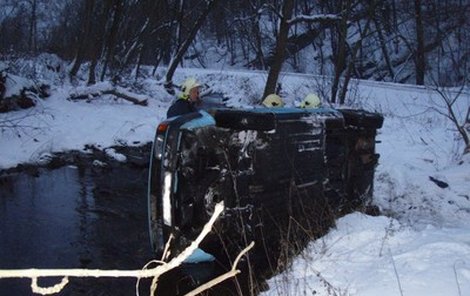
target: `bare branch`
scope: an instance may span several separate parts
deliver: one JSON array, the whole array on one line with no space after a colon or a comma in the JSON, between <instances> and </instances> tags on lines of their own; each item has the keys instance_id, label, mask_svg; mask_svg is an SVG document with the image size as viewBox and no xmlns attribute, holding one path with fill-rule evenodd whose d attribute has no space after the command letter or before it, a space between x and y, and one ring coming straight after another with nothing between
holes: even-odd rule
<instances>
[{"instance_id":1,"label":"bare branch","mask_svg":"<svg viewBox=\"0 0 470 296\"><path fill-rule=\"evenodd\" d=\"M69 277L80 277L78 278L91 277L95 278L102 277L112 277L114 278L129 277L137 278L139 280L143 278L153 278L154 285L151 290L151 295L154 295L158 277L180 265L197 249L199 245L211 230L216 220L224 210L223 202L219 202L215 207L213 215L203 228L201 232L195 240L180 254L167 263L164 263L154 268L149 269L145 269L149 264L156 263L160 263L160 261L153 260L145 265L144 269L140 270L111 270L89 269L34 269L0 270L0 279L5 278L28 278L32 280L31 286L34 292L46 295L59 292L67 285ZM44 288L37 285L37 277L62 277L61 283L53 286ZM253 247L251 243L237 258L237 263L241 256Z\"/></svg>"},{"instance_id":2,"label":"bare branch","mask_svg":"<svg viewBox=\"0 0 470 296\"><path fill-rule=\"evenodd\" d=\"M442 111L439 109L435 107L431 107L430 109L439 114L451 120L451 121L453 120L451 116L447 113Z\"/></svg>"},{"instance_id":3,"label":"bare branch","mask_svg":"<svg viewBox=\"0 0 470 296\"><path fill-rule=\"evenodd\" d=\"M431 77L435 86L435 87L431 89L438 93L442 100L446 105L447 113L442 112L436 108L432 108L438 113L450 119L457 129L463 140L465 144L464 153L470 153L470 137L465 127L465 125L468 121L470 114L470 107L468 107L467 113L464 118L462 123L460 123L458 115L454 109L454 105L457 100L462 93L466 85L462 85L457 93L451 98L449 94L445 90L445 89L440 87L433 77Z\"/></svg>"},{"instance_id":4,"label":"bare branch","mask_svg":"<svg viewBox=\"0 0 470 296\"><path fill-rule=\"evenodd\" d=\"M167 90L170 94L174 92L172 79L178 65L181 61L183 57L190 45L193 41L206 19L208 15L217 4L218 4L219 0L211 0L207 2L206 7L198 17L192 27L188 35L184 41L180 44L176 52L169 63L167 72L165 76L165 86Z\"/></svg>"},{"instance_id":5,"label":"bare branch","mask_svg":"<svg viewBox=\"0 0 470 296\"><path fill-rule=\"evenodd\" d=\"M240 252L233 264L231 270L215 278L199 287L192 291L186 294L185 296L193 296L197 295L210 288L226 280L227 279L235 276L241 272L240 270L236 269L239 261L243 255L247 253L250 249L254 247L255 242L251 242L247 247Z\"/></svg>"},{"instance_id":6,"label":"bare branch","mask_svg":"<svg viewBox=\"0 0 470 296\"><path fill-rule=\"evenodd\" d=\"M31 288L33 293L44 295L49 295L53 294L58 293L69 283L68 277L64 277L61 281L61 282L53 286L44 288L45 287L39 287L38 283L37 282L37 277L33 278L32 279Z\"/></svg>"}]
</instances>

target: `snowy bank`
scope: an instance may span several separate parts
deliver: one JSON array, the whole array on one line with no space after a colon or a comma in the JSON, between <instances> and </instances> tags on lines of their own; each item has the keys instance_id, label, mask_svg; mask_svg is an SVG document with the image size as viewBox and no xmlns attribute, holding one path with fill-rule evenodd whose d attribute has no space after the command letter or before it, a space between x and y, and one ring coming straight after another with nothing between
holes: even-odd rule
<instances>
[{"instance_id":1,"label":"snowy bank","mask_svg":"<svg viewBox=\"0 0 470 296\"><path fill-rule=\"evenodd\" d=\"M382 216L374 217L354 213L337 220L337 228L324 237L310 244L301 256L295 259L290 270L268 281L271 289L261 295L359 295L363 296L390 295L470 295L470 228L438 228L429 226L419 232L403 225L396 220Z\"/></svg>"},{"instance_id":2,"label":"snowy bank","mask_svg":"<svg viewBox=\"0 0 470 296\"><path fill-rule=\"evenodd\" d=\"M464 149L463 142L452 123L436 111L446 112L441 99L433 90L423 87L366 81L361 81L358 86L362 106L382 112L385 116L384 125L378 135L377 152L381 154L376 173L373 202L389 217L372 217L356 213L345 216L337 222L337 227L326 236L312 242L287 270L267 281L271 289L261 295L470 295L470 212L470 155L461 156ZM470 94L463 93L454 107L462 119L470 105ZM455 96L457 91L450 92Z\"/></svg>"},{"instance_id":3,"label":"snowy bank","mask_svg":"<svg viewBox=\"0 0 470 296\"><path fill-rule=\"evenodd\" d=\"M367 81L356 81L351 84L350 105L385 114L384 126L379 132L377 150L381 155L375 181L374 202L388 217L371 217L356 213L343 217L328 235L311 243L301 255L294 260L291 267L268 282L271 288L265 295L336 295L470 295L470 227L466 225L470 219L470 157L462 157L463 143L452 123L434 110L443 108L439 96L431 90L422 87ZM107 95L87 101L68 101L69 94L84 90L65 85L52 90L52 96L31 109L0 114L0 170L16 166L21 163L41 163L51 158L51 154L72 150L87 152L90 146L103 151L110 157L125 162L125 157L109 147L119 145L138 146L153 141L155 128L166 116L166 111L173 99L156 79L148 78L140 82L140 92L148 101L148 106L141 106ZM234 107L250 107L258 103L267 77L265 72L224 71L193 69L180 69L173 80L177 83L189 76L194 76L211 90L229 98L226 105ZM301 98L312 91L322 94L329 86L325 78L309 75L283 73L281 77L282 93L288 107L297 106ZM462 94L456 107L460 115L470 106L470 94Z\"/></svg>"}]
</instances>

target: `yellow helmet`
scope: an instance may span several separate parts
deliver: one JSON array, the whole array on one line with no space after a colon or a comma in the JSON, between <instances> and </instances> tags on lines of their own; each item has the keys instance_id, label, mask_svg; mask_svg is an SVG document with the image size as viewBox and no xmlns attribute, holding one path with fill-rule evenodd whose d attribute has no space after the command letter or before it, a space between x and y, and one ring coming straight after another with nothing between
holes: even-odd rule
<instances>
[{"instance_id":1,"label":"yellow helmet","mask_svg":"<svg viewBox=\"0 0 470 296\"><path fill-rule=\"evenodd\" d=\"M270 94L263 100L262 104L266 107L283 107L284 105L284 103L280 96L279 96L275 94Z\"/></svg>"},{"instance_id":2,"label":"yellow helmet","mask_svg":"<svg viewBox=\"0 0 470 296\"><path fill-rule=\"evenodd\" d=\"M191 77L188 77L184 82L181 87L182 93L181 97L185 99L189 98L189 96L190 90L196 87L200 87L201 85L195 78Z\"/></svg>"},{"instance_id":3,"label":"yellow helmet","mask_svg":"<svg viewBox=\"0 0 470 296\"><path fill-rule=\"evenodd\" d=\"M301 103L300 106L302 108L318 108L321 104L320 98L315 94L308 94Z\"/></svg>"}]
</instances>

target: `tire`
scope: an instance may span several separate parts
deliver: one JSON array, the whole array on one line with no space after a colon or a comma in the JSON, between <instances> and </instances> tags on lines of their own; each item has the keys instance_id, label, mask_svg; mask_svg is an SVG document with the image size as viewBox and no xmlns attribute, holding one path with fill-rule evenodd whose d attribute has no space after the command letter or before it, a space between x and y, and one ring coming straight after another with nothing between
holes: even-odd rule
<instances>
[{"instance_id":1,"label":"tire","mask_svg":"<svg viewBox=\"0 0 470 296\"><path fill-rule=\"evenodd\" d=\"M363 110L345 109L339 109L343 116L344 117L345 125L348 125L358 127L378 129L382 127L384 119L383 116L377 113L374 113Z\"/></svg>"}]
</instances>

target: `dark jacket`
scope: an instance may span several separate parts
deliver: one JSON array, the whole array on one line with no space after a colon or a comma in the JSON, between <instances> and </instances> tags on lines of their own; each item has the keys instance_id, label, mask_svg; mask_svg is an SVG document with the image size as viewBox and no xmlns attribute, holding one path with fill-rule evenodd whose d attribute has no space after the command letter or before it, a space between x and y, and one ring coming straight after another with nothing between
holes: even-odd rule
<instances>
[{"instance_id":1,"label":"dark jacket","mask_svg":"<svg viewBox=\"0 0 470 296\"><path fill-rule=\"evenodd\" d=\"M193 103L186 99L178 99L171 105L167 112L167 118L168 118L189 113L196 112L197 110L194 105Z\"/></svg>"}]
</instances>

